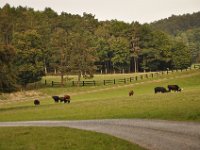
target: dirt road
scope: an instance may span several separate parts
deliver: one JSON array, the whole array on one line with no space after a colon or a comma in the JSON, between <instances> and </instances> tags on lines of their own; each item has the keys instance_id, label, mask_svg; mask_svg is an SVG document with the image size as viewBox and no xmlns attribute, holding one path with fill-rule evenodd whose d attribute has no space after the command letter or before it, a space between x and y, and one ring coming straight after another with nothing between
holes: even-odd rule
<instances>
[{"instance_id":1,"label":"dirt road","mask_svg":"<svg viewBox=\"0 0 200 150\"><path fill-rule=\"evenodd\" d=\"M139 145L145 148L152 150L200 150L200 123L184 122L170 121L156 120L134 119L107 119L103 120L96 120L74 121L34 121L12 122L0 122L0 127L5 126L50 126L54 127L58 126L75 128L93 131L109 134L131 142Z\"/></svg>"}]
</instances>

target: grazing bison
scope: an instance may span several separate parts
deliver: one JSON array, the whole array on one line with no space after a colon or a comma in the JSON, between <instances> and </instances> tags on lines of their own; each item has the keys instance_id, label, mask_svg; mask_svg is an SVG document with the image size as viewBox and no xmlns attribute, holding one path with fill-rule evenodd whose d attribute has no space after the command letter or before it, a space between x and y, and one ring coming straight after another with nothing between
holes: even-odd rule
<instances>
[{"instance_id":1,"label":"grazing bison","mask_svg":"<svg viewBox=\"0 0 200 150\"><path fill-rule=\"evenodd\" d=\"M60 102L61 102L65 101L64 97L59 97Z\"/></svg>"},{"instance_id":2,"label":"grazing bison","mask_svg":"<svg viewBox=\"0 0 200 150\"><path fill-rule=\"evenodd\" d=\"M155 93L164 93L169 92L165 89L167 88L161 87L155 87L154 89Z\"/></svg>"},{"instance_id":3,"label":"grazing bison","mask_svg":"<svg viewBox=\"0 0 200 150\"><path fill-rule=\"evenodd\" d=\"M52 96L52 97L56 103L58 103L60 99L60 97L58 96Z\"/></svg>"},{"instance_id":4,"label":"grazing bison","mask_svg":"<svg viewBox=\"0 0 200 150\"><path fill-rule=\"evenodd\" d=\"M132 89L130 92L129 90L129 96L133 96L134 92Z\"/></svg>"},{"instance_id":5,"label":"grazing bison","mask_svg":"<svg viewBox=\"0 0 200 150\"><path fill-rule=\"evenodd\" d=\"M66 102L70 103L70 96L68 95L64 95L65 102L64 100L65 104Z\"/></svg>"},{"instance_id":6,"label":"grazing bison","mask_svg":"<svg viewBox=\"0 0 200 150\"><path fill-rule=\"evenodd\" d=\"M52 97L56 103L60 102L58 101L66 103L70 103L70 96L68 95L64 95L64 97L54 96L52 96Z\"/></svg>"},{"instance_id":7,"label":"grazing bison","mask_svg":"<svg viewBox=\"0 0 200 150\"><path fill-rule=\"evenodd\" d=\"M36 99L35 101L34 99L34 105L37 106L35 105L40 105L40 101Z\"/></svg>"},{"instance_id":8,"label":"grazing bison","mask_svg":"<svg viewBox=\"0 0 200 150\"><path fill-rule=\"evenodd\" d=\"M70 99L66 99L65 97L58 97L60 98L60 102L69 103L70 103Z\"/></svg>"},{"instance_id":9,"label":"grazing bison","mask_svg":"<svg viewBox=\"0 0 200 150\"><path fill-rule=\"evenodd\" d=\"M168 85L168 89L170 93L172 91L181 92L181 88L177 85Z\"/></svg>"}]
</instances>

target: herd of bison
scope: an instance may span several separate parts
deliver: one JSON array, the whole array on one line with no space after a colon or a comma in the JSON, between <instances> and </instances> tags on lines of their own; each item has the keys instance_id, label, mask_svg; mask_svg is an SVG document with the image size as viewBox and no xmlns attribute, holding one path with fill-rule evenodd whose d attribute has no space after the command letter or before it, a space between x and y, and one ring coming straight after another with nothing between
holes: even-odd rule
<instances>
[{"instance_id":1,"label":"herd of bison","mask_svg":"<svg viewBox=\"0 0 200 150\"><path fill-rule=\"evenodd\" d=\"M182 89L177 85L168 85L168 90L164 87L155 87L154 90L155 94L158 93L165 93L173 91L177 92L181 92ZM53 99L55 103L61 102L66 103L70 103L70 97L69 95L65 95L62 97L56 96L52 96L52 100ZM34 105L40 105L40 101L37 99L34 100ZM129 90L129 96L133 96L134 92L132 89L130 92Z\"/></svg>"},{"instance_id":2,"label":"herd of bison","mask_svg":"<svg viewBox=\"0 0 200 150\"><path fill-rule=\"evenodd\" d=\"M65 95L62 97L56 96L52 96L52 100L53 99L55 103L62 102L66 103L70 103L70 96L69 95ZM34 105L40 105L40 101L37 99L34 100Z\"/></svg>"}]
</instances>

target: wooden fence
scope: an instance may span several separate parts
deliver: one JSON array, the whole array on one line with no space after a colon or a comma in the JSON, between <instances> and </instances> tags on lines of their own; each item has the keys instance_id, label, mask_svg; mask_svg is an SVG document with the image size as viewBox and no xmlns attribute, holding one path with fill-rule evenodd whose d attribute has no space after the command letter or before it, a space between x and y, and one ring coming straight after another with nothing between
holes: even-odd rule
<instances>
[{"instance_id":1,"label":"wooden fence","mask_svg":"<svg viewBox=\"0 0 200 150\"><path fill-rule=\"evenodd\" d=\"M48 84L46 80L45 81L45 85L50 85L53 87L70 86L78 86L76 85L83 86L92 86L105 85L120 84L124 84L131 83L136 81L141 80L152 78L154 78L164 75L172 74L176 72L179 72L191 70L191 68L187 68L187 69L174 70L170 70L157 72L144 74L131 77L127 78L114 79L110 80L101 80L103 81L99 80L100 81L91 80L77 81L71 81L71 85L69 81L67 85L65 84L61 84L61 82L59 82L51 81L51 84ZM199 67L198 69L200 69Z\"/></svg>"}]
</instances>

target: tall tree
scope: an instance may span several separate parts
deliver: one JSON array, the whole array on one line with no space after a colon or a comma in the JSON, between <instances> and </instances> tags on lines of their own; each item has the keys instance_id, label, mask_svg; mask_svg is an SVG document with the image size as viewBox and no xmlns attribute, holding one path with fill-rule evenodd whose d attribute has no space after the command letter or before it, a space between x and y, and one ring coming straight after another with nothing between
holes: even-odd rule
<instances>
[{"instance_id":1,"label":"tall tree","mask_svg":"<svg viewBox=\"0 0 200 150\"><path fill-rule=\"evenodd\" d=\"M43 65L41 47L41 42L40 35L34 30L26 30L28 31L17 33L15 33L14 38L13 44L15 45L17 53L17 56L15 61L17 68L18 72L19 82L21 85L25 86L29 83L32 83L40 80L43 74Z\"/></svg>"},{"instance_id":2,"label":"tall tree","mask_svg":"<svg viewBox=\"0 0 200 150\"><path fill-rule=\"evenodd\" d=\"M10 45L0 43L0 92L11 92L17 89L17 85L16 81L17 81L16 75L16 71L14 66L13 63L14 58L16 53L14 47Z\"/></svg>"},{"instance_id":3,"label":"tall tree","mask_svg":"<svg viewBox=\"0 0 200 150\"><path fill-rule=\"evenodd\" d=\"M88 32L83 32L82 34L78 33L74 33L72 36L71 40L72 44L72 54L71 61L70 61L73 72L77 74L78 76L78 85L79 85L81 77L81 75L86 76L88 75L91 76L93 75L94 70L96 70L96 66L94 64L97 58L96 59L96 55L94 43L94 37Z\"/></svg>"},{"instance_id":4,"label":"tall tree","mask_svg":"<svg viewBox=\"0 0 200 150\"><path fill-rule=\"evenodd\" d=\"M139 62L138 64L138 59L141 48L140 47L140 36L139 38L140 34L139 36L140 30L140 24L136 22L135 23L133 22L130 27L130 30L128 34L130 42L130 62L131 66L130 66L130 70L132 70L131 68L134 68L134 71L135 73L138 72ZM133 63L134 67L132 65Z\"/></svg>"},{"instance_id":5,"label":"tall tree","mask_svg":"<svg viewBox=\"0 0 200 150\"><path fill-rule=\"evenodd\" d=\"M173 54L172 57L172 65L173 69L183 69L189 67L191 63L191 55L190 51L186 45L181 41L174 41L174 43L172 49Z\"/></svg>"},{"instance_id":6,"label":"tall tree","mask_svg":"<svg viewBox=\"0 0 200 150\"><path fill-rule=\"evenodd\" d=\"M11 44L12 40L14 25L14 19L15 9L13 8L11 8L9 4L6 4L0 11L0 54L0 92L9 92L13 91L17 89L17 85L16 81L17 81L16 74L15 65L14 67L13 61L15 57L16 54L15 49Z\"/></svg>"},{"instance_id":7,"label":"tall tree","mask_svg":"<svg viewBox=\"0 0 200 150\"><path fill-rule=\"evenodd\" d=\"M111 72L112 67L111 64L112 63L111 61L113 54L113 53L110 47L109 40L111 38L109 30L110 26L111 25L107 23L109 22L102 22L101 25L98 26L95 32L95 35L97 39L96 42L96 49L97 55L99 59L97 63L97 66L100 71L106 73Z\"/></svg>"},{"instance_id":8,"label":"tall tree","mask_svg":"<svg viewBox=\"0 0 200 150\"><path fill-rule=\"evenodd\" d=\"M54 68L58 70L61 76L61 83L64 84L64 75L70 70L70 66L69 65L71 53L70 46L69 37L69 33L67 33L64 29L60 28L56 28L52 34L51 41L52 45L51 43L52 49L53 47L52 59L54 59L53 64Z\"/></svg>"},{"instance_id":9,"label":"tall tree","mask_svg":"<svg viewBox=\"0 0 200 150\"><path fill-rule=\"evenodd\" d=\"M129 66L128 68L130 62L129 61L129 42L126 38L120 37L114 38L116 37L111 37L113 38L110 38L109 42L111 50L113 51L113 55L111 60L112 60L114 70L118 70L122 72L124 72L124 70L129 70Z\"/></svg>"}]
</instances>

